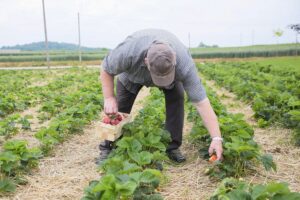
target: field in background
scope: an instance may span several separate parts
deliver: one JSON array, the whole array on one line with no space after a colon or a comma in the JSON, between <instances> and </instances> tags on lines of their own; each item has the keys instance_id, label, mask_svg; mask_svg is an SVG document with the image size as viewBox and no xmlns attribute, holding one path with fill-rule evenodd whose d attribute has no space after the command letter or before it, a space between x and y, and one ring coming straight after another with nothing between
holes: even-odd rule
<instances>
[{"instance_id":1,"label":"field in background","mask_svg":"<svg viewBox=\"0 0 300 200\"><path fill-rule=\"evenodd\" d=\"M259 45L239 47L231 47L209 48L193 48L190 50L193 58L198 59L221 59L242 58L265 57L272 57L293 56L300 55L300 45L294 44L281 44L279 45ZM31 51L9 52L0 52L0 67L19 66L47 66L45 52L41 51ZM50 65L78 65L79 56L77 51L50 51ZM97 64L105 57L109 50L105 49L104 50L90 51L86 51L82 52L82 62L84 65Z\"/></svg>"},{"instance_id":2,"label":"field in background","mask_svg":"<svg viewBox=\"0 0 300 200\"><path fill-rule=\"evenodd\" d=\"M267 45L258 45L248 46L238 47L204 48L193 48L191 49L191 53L194 58L236 58L259 57L263 57L286 56L293 56L300 55L300 45L295 43L294 43L289 44Z\"/></svg>"},{"instance_id":3,"label":"field in background","mask_svg":"<svg viewBox=\"0 0 300 200\"><path fill-rule=\"evenodd\" d=\"M284 57L267 57L269 58L263 57L243 58L219 58L209 59L205 58L201 59L195 59L196 62L207 62L211 63L228 62L240 62L255 63L263 65L271 65L280 68L284 67L285 68L293 68L296 70L300 70L300 56L286 56Z\"/></svg>"},{"instance_id":4,"label":"field in background","mask_svg":"<svg viewBox=\"0 0 300 200\"><path fill-rule=\"evenodd\" d=\"M1 53L0 51L0 63L17 62L44 62L46 61L46 57L45 52L41 51L20 51L22 52L10 53L5 53L7 52ZM50 59L50 61L77 61L79 60L79 56L78 51L50 51L49 55ZM103 50L99 51L83 51L81 57L82 57L82 61L95 61L103 59L106 54L107 54L108 50Z\"/></svg>"}]
</instances>

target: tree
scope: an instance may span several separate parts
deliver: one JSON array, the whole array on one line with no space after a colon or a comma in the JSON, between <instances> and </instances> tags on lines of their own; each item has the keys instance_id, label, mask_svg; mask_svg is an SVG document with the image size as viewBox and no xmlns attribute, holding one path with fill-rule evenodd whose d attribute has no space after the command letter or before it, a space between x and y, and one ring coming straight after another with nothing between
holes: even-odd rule
<instances>
[{"instance_id":1,"label":"tree","mask_svg":"<svg viewBox=\"0 0 300 200\"><path fill-rule=\"evenodd\" d=\"M298 43L298 34L300 34L300 24L292 24L288 26L288 27L296 32L296 57L298 54L298 49L297 51L298 47L297 49Z\"/></svg>"},{"instance_id":2,"label":"tree","mask_svg":"<svg viewBox=\"0 0 300 200\"><path fill-rule=\"evenodd\" d=\"M277 45L278 43L278 38L279 38L283 35L283 31L281 29L278 29L273 31L274 32L274 36L277 37Z\"/></svg>"},{"instance_id":3,"label":"tree","mask_svg":"<svg viewBox=\"0 0 300 200\"><path fill-rule=\"evenodd\" d=\"M200 45L199 43L198 48L218 48L218 45L215 45L215 44L211 46L207 45L202 42L200 42Z\"/></svg>"},{"instance_id":4,"label":"tree","mask_svg":"<svg viewBox=\"0 0 300 200\"><path fill-rule=\"evenodd\" d=\"M298 34L300 34L300 24L293 24L289 25L289 28L295 31L296 33L296 43L298 43L298 39L297 38Z\"/></svg>"}]
</instances>

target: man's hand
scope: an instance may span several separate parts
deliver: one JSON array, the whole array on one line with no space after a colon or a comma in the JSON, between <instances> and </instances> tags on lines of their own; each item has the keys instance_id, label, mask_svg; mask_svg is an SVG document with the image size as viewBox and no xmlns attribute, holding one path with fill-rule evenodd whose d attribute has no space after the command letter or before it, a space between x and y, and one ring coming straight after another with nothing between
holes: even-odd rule
<instances>
[{"instance_id":1,"label":"man's hand","mask_svg":"<svg viewBox=\"0 0 300 200\"><path fill-rule=\"evenodd\" d=\"M209 155L211 155L215 152L217 156L217 160L222 160L222 156L223 150L222 145L222 141L218 140L212 140L212 141L209 148L208 153L209 151Z\"/></svg>"},{"instance_id":2,"label":"man's hand","mask_svg":"<svg viewBox=\"0 0 300 200\"><path fill-rule=\"evenodd\" d=\"M105 114L109 115L113 114L116 114L118 112L118 108L117 101L115 97L108 97L110 98L105 98L104 101L104 110Z\"/></svg>"}]
</instances>

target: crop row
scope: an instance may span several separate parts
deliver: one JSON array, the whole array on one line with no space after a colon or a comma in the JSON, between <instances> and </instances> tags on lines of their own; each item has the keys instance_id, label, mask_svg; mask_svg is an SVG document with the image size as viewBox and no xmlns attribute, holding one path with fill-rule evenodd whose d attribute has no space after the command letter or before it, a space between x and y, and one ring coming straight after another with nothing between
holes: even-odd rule
<instances>
[{"instance_id":1,"label":"crop row","mask_svg":"<svg viewBox=\"0 0 300 200\"><path fill-rule=\"evenodd\" d=\"M271 169L276 170L276 166L272 159L272 156L267 154L263 155L260 147L253 139L254 133L252 127L243 120L243 115L239 114L231 114L227 112L225 107L221 103L216 94L211 89L207 88L207 93L211 103L218 118L222 135L224 139L223 144L224 149L222 162L214 162L211 167L206 170L205 173L222 181L219 185L215 192L211 195L210 200L246 200L250 199L257 200L288 200L286 199L294 200L300 198L300 193L292 192L288 189L288 184L281 182L273 182L262 184L255 184L249 183L240 178L254 171L254 167L259 163L261 163L267 171ZM192 128L190 138L191 142L198 146L200 154L203 158L208 159L209 156L207 152L211 140L208 133L200 119L195 108L190 104L187 105L189 111L188 118L194 125Z\"/></svg>"},{"instance_id":2,"label":"crop row","mask_svg":"<svg viewBox=\"0 0 300 200\"><path fill-rule=\"evenodd\" d=\"M300 83L299 81L300 75L299 71L295 70L290 72L285 72L282 70L272 70L272 66L263 67L258 65L238 63L220 63L218 64L210 64L198 65L200 71L210 79L214 80L221 86L235 93L237 97L247 102L251 103L254 112L260 126L266 126L272 123L279 123L289 128L293 128L295 133L296 144L300 144L300 88Z\"/></svg>"},{"instance_id":3,"label":"crop row","mask_svg":"<svg viewBox=\"0 0 300 200\"><path fill-rule=\"evenodd\" d=\"M85 195L81 200L96 200L103 199L112 200L116 199L153 200L163 199L159 193L155 190L159 185L161 173L158 169L162 169L162 161L166 159L165 152L166 146L170 140L170 137L168 132L164 130L164 103L161 101L162 95L158 90L151 90L151 97L146 100L145 106L135 118L133 122L125 125L122 130L123 134L122 138L118 140L114 150L109 157L100 167L103 174L100 180L92 181L89 186L85 190Z\"/></svg>"},{"instance_id":4,"label":"crop row","mask_svg":"<svg viewBox=\"0 0 300 200\"><path fill-rule=\"evenodd\" d=\"M239 58L258 57L267 57L286 56L296 56L300 54L300 50L296 48L293 49L285 50L259 51L243 51L223 52L214 52L194 53L192 54L193 58Z\"/></svg>"},{"instance_id":5,"label":"crop row","mask_svg":"<svg viewBox=\"0 0 300 200\"><path fill-rule=\"evenodd\" d=\"M221 131L224 139L223 143L224 153L223 151L224 160L221 162L216 162L206 173L212 176L222 179L226 177L240 177L246 174L258 163L262 163L266 170L270 170L271 169L276 170L276 166L271 155L263 155L259 146L253 139L254 133L252 128L243 118L243 114L234 114L228 113L225 107L220 102L216 94L211 89L207 88L207 94L209 99L218 118ZM206 129L195 108L190 104L188 104L188 120L192 122L193 124L190 137L192 142L196 144L199 148L200 153L202 157L207 159L209 156L207 152L211 139Z\"/></svg>"},{"instance_id":6,"label":"crop row","mask_svg":"<svg viewBox=\"0 0 300 200\"><path fill-rule=\"evenodd\" d=\"M62 75L57 75L51 71L37 72L32 71L20 72L16 72L15 74L11 71L7 73L0 77L0 87L1 91L0 96L0 117L2 118L13 112L25 110L27 108L33 106L42 101L48 97L49 92L59 92L63 89L67 89L69 86L73 86L75 82L76 83L81 81L82 75L85 71L75 68L68 70L68 74ZM39 81L47 81L48 76L60 76L49 83L43 84L40 86L34 84Z\"/></svg>"},{"instance_id":7,"label":"crop row","mask_svg":"<svg viewBox=\"0 0 300 200\"><path fill-rule=\"evenodd\" d=\"M33 90L31 94L28 94L28 99L26 99L31 101L31 105L39 104L38 117L40 121L47 120L61 112L65 109L69 107L79 100L80 92L79 90L90 87L90 77L97 75L97 72L93 70L77 69L73 69L69 70L69 74L65 75L57 79L51 83L45 86L41 87L37 87ZM20 114L16 113L16 114L9 115L5 118L0 120L0 136L4 136L6 139L17 133L19 131L18 126L26 129L30 129L30 125L28 119L32 116L26 116L22 118ZM15 98L15 103L16 105L24 103L24 99L19 97L25 96L26 88L23 90L17 90L13 93L19 98Z\"/></svg>"},{"instance_id":8,"label":"crop row","mask_svg":"<svg viewBox=\"0 0 300 200\"><path fill-rule=\"evenodd\" d=\"M24 174L31 170L31 168L37 166L39 158L46 156L53 147L69 138L73 134L82 132L85 125L86 125L99 116L99 112L102 110L103 100L101 89L101 86L98 81L98 74L94 72L94 76L81 77L89 83L77 90L73 98L73 102L69 102L67 107L59 112L49 123L48 127L43 128L36 133L35 136L40 142L40 146L32 148L28 148L27 141L23 140L12 140L6 141L3 145L3 149L0 153L0 193L4 193L15 191L15 185L27 183L26 182L23 177Z\"/></svg>"},{"instance_id":9,"label":"crop row","mask_svg":"<svg viewBox=\"0 0 300 200\"><path fill-rule=\"evenodd\" d=\"M296 200L300 199L300 193L295 192L291 192L289 188L288 189L288 184L282 182L278 183L276 182L272 182L265 184L255 184L249 183L241 179L225 178L219 186L215 191L209 200Z\"/></svg>"}]
</instances>

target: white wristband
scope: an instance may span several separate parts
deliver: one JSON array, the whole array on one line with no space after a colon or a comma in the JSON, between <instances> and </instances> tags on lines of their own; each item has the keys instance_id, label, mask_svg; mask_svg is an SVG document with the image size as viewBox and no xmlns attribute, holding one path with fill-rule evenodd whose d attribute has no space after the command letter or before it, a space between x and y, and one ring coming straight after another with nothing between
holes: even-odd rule
<instances>
[{"instance_id":1,"label":"white wristband","mask_svg":"<svg viewBox=\"0 0 300 200\"><path fill-rule=\"evenodd\" d=\"M219 141L223 142L223 138L221 137L213 137L212 140L215 141L213 140L218 141Z\"/></svg>"}]
</instances>

